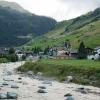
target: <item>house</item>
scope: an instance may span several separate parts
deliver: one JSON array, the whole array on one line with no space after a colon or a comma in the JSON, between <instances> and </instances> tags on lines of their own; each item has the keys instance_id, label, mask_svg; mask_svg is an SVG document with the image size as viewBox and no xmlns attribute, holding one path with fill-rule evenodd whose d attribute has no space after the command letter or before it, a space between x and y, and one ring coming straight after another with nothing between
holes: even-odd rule
<instances>
[{"instance_id":1,"label":"house","mask_svg":"<svg viewBox=\"0 0 100 100\"><path fill-rule=\"evenodd\" d=\"M22 56L25 55L24 51L20 50L16 50L15 53L18 57L18 60L22 60Z\"/></svg>"},{"instance_id":2,"label":"house","mask_svg":"<svg viewBox=\"0 0 100 100\"><path fill-rule=\"evenodd\" d=\"M76 49L70 48L69 51L69 59L77 59L78 55L78 50Z\"/></svg>"},{"instance_id":3,"label":"house","mask_svg":"<svg viewBox=\"0 0 100 100\"><path fill-rule=\"evenodd\" d=\"M56 46L58 47L54 47L49 50L50 59L52 57L54 59L76 59L78 55L77 50L75 49L71 49L73 48L69 49L64 46Z\"/></svg>"},{"instance_id":4,"label":"house","mask_svg":"<svg viewBox=\"0 0 100 100\"><path fill-rule=\"evenodd\" d=\"M1 47L0 50L0 55L7 55L9 53L9 49L7 48Z\"/></svg>"},{"instance_id":5,"label":"house","mask_svg":"<svg viewBox=\"0 0 100 100\"><path fill-rule=\"evenodd\" d=\"M95 48L94 47L94 52L93 53L88 55L87 58L87 59L92 60L96 60L100 59L100 46L99 46Z\"/></svg>"}]
</instances>

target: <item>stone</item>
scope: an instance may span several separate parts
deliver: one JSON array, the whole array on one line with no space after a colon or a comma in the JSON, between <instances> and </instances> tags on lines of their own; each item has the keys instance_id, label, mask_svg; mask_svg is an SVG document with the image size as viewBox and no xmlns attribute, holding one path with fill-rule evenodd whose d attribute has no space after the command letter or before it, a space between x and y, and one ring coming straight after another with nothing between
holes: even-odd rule
<instances>
[{"instance_id":1,"label":"stone","mask_svg":"<svg viewBox=\"0 0 100 100\"><path fill-rule=\"evenodd\" d=\"M43 82L43 84L47 84L52 85L52 82L51 81L47 81L47 80Z\"/></svg>"},{"instance_id":2,"label":"stone","mask_svg":"<svg viewBox=\"0 0 100 100\"><path fill-rule=\"evenodd\" d=\"M28 70L27 75L32 76L33 74L33 72L32 71L29 71Z\"/></svg>"},{"instance_id":3,"label":"stone","mask_svg":"<svg viewBox=\"0 0 100 100\"><path fill-rule=\"evenodd\" d=\"M11 85L11 88L20 88L16 85Z\"/></svg>"},{"instance_id":4,"label":"stone","mask_svg":"<svg viewBox=\"0 0 100 100\"><path fill-rule=\"evenodd\" d=\"M38 72L37 75L42 76L44 74L42 72Z\"/></svg>"},{"instance_id":5,"label":"stone","mask_svg":"<svg viewBox=\"0 0 100 100\"><path fill-rule=\"evenodd\" d=\"M20 78L19 76L18 80L22 80L21 76Z\"/></svg>"},{"instance_id":6,"label":"stone","mask_svg":"<svg viewBox=\"0 0 100 100\"><path fill-rule=\"evenodd\" d=\"M64 95L64 97L71 96L73 95L69 93L68 93Z\"/></svg>"},{"instance_id":7,"label":"stone","mask_svg":"<svg viewBox=\"0 0 100 100\"><path fill-rule=\"evenodd\" d=\"M6 82L2 83L3 86L7 86L10 85Z\"/></svg>"},{"instance_id":8,"label":"stone","mask_svg":"<svg viewBox=\"0 0 100 100\"><path fill-rule=\"evenodd\" d=\"M3 93L0 93L0 99L7 99L7 94Z\"/></svg>"},{"instance_id":9,"label":"stone","mask_svg":"<svg viewBox=\"0 0 100 100\"><path fill-rule=\"evenodd\" d=\"M68 96L67 99L64 100L75 100L72 96Z\"/></svg>"},{"instance_id":10,"label":"stone","mask_svg":"<svg viewBox=\"0 0 100 100\"><path fill-rule=\"evenodd\" d=\"M39 86L40 89L46 89L46 87L44 86Z\"/></svg>"},{"instance_id":11,"label":"stone","mask_svg":"<svg viewBox=\"0 0 100 100\"><path fill-rule=\"evenodd\" d=\"M83 87L85 86L80 86L76 91L80 92L84 94L87 94L88 92L89 91L85 88Z\"/></svg>"},{"instance_id":12,"label":"stone","mask_svg":"<svg viewBox=\"0 0 100 100\"><path fill-rule=\"evenodd\" d=\"M7 75L12 75L12 72L8 71L7 70Z\"/></svg>"},{"instance_id":13,"label":"stone","mask_svg":"<svg viewBox=\"0 0 100 100\"><path fill-rule=\"evenodd\" d=\"M41 93L47 93L45 90L41 89L40 89L36 92Z\"/></svg>"},{"instance_id":14,"label":"stone","mask_svg":"<svg viewBox=\"0 0 100 100\"><path fill-rule=\"evenodd\" d=\"M4 77L3 80L6 81L14 81L14 80L8 77Z\"/></svg>"},{"instance_id":15,"label":"stone","mask_svg":"<svg viewBox=\"0 0 100 100\"><path fill-rule=\"evenodd\" d=\"M18 98L18 94L16 93L11 92L7 92L7 99L17 99Z\"/></svg>"},{"instance_id":16,"label":"stone","mask_svg":"<svg viewBox=\"0 0 100 100\"><path fill-rule=\"evenodd\" d=\"M72 82L73 80L73 76L67 76L67 82Z\"/></svg>"}]
</instances>

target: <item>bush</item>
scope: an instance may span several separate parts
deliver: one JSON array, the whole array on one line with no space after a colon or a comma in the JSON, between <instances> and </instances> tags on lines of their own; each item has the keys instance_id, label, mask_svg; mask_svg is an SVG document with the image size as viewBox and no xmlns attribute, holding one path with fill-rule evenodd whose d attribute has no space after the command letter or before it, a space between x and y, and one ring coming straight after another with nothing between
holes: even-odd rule
<instances>
[{"instance_id":1,"label":"bush","mask_svg":"<svg viewBox=\"0 0 100 100\"><path fill-rule=\"evenodd\" d=\"M10 55L8 59L12 62L14 62L18 61L18 56L14 54Z\"/></svg>"},{"instance_id":2,"label":"bush","mask_svg":"<svg viewBox=\"0 0 100 100\"><path fill-rule=\"evenodd\" d=\"M9 61L5 58L0 58L0 63L5 63Z\"/></svg>"}]
</instances>

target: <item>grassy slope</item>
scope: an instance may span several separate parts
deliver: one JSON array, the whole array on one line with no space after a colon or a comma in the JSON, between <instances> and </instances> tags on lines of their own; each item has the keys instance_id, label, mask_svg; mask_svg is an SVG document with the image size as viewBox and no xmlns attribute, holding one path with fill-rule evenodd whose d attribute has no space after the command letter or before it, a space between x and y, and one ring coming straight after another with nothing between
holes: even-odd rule
<instances>
[{"instance_id":1,"label":"grassy slope","mask_svg":"<svg viewBox=\"0 0 100 100\"><path fill-rule=\"evenodd\" d=\"M89 68L91 67L92 68L96 67L94 68L100 68L100 62L98 61L84 60L44 60L40 61L40 63L47 64L52 64L61 65L65 65L77 67L83 66L82 67L86 68L90 67Z\"/></svg>"},{"instance_id":2,"label":"grassy slope","mask_svg":"<svg viewBox=\"0 0 100 100\"><path fill-rule=\"evenodd\" d=\"M100 45L100 13L99 15L98 10L95 11L87 14L71 20L67 21L65 21L57 23L56 27L52 30L43 36L38 37L33 40L35 41L31 41L31 42L27 44L30 45L33 49L36 45L37 46L44 48L48 46L48 45L50 46L59 45L63 44L66 39L69 39L71 43L72 47L77 48L79 45L80 41L84 41L86 45L86 46L91 47L92 47L92 48ZM99 9L100 11L100 8Z\"/></svg>"},{"instance_id":3,"label":"grassy slope","mask_svg":"<svg viewBox=\"0 0 100 100\"><path fill-rule=\"evenodd\" d=\"M48 46L48 45L51 46L62 44L63 44L66 39L69 39L71 43L72 47L77 48L80 42L77 41L84 41L86 45L87 46L92 47L92 48L100 45L100 27L99 29L100 24L100 20L89 24L88 24L85 26L81 28L71 32L70 33L64 32L66 24L64 27L60 27L58 30L57 28L52 31L51 31L44 36L40 37L42 36L36 38L34 41L34 42L27 44L33 47L33 49L36 45L37 46L44 48ZM91 26L92 23L94 25L92 29L90 26Z\"/></svg>"},{"instance_id":4,"label":"grassy slope","mask_svg":"<svg viewBox=\"0 0 100 100\"><path fill-rule=\"evenodd\" d=\"M41 72L43 73L43 75L51 77L54 77L62 81L65 80L66 76L72 75L74 78L73 82L81 84L90 84L96 86L100 86L99 82L100 80L100 62L98 61L81 60L80 60L41 60L39 61L34 63L30 62L28 62L19 68L19 70L26 72L30 70L32 70L34 73Z\"/></svg>"}]
</instances>

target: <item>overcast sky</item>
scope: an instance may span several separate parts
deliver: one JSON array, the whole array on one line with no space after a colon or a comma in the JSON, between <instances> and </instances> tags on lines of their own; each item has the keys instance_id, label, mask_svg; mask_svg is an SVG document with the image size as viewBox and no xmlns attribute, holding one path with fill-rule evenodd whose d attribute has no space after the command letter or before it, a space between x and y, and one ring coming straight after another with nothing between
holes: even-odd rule
<instances>
[{"instance_id":1,"label":"overcast sky","mask_svg":"<svg viewBox=\"0 0 100 100\"><path fill-rule=\"evenodd\" d=\"M83 14L87 13L89 11L93 10L98 7L100 7L100 0L5 0L7 1L16 2L18 3L23 7L29 11L38 15L42 15L49 16L54 18L58 21L60 21L68 19L74 18Z\"/></svg>"}]
</instances>

